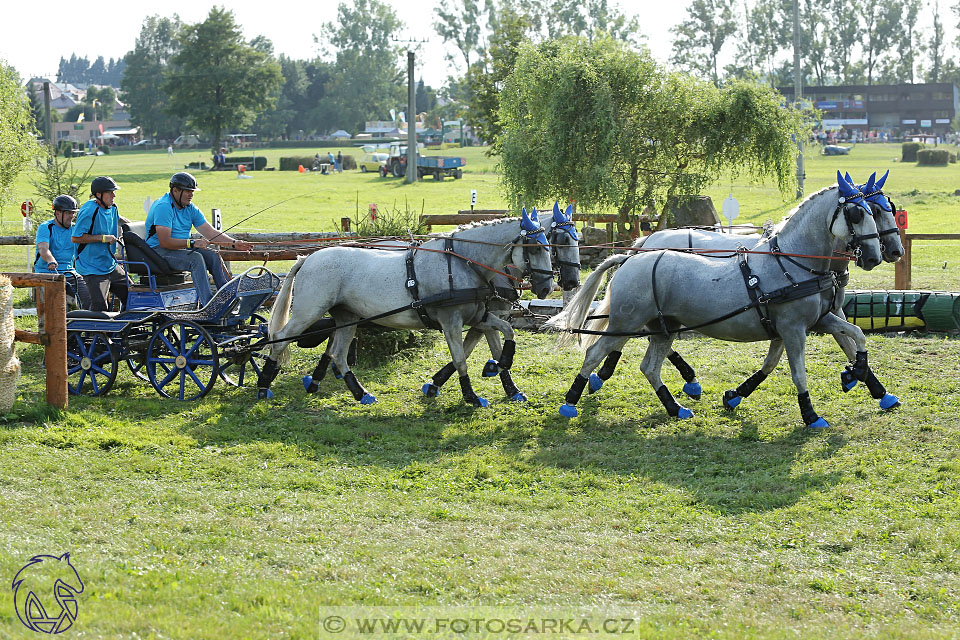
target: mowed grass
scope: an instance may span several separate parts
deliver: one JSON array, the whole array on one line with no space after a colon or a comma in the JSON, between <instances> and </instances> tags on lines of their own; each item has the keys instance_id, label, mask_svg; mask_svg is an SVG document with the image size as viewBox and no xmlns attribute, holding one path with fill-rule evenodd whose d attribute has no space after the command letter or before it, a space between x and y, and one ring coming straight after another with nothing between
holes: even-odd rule
<instances>
[{"instance_id":1,"label":"mowed grass","mask_svg":"<svg viewBox=\"0 0 960 640\"><path fill-rule=\"evenodd\" d=\"M69 552L86 586L74 632L90 637L219 638L316 638L325 612L337 606L441 606L467 619L494 605L513 618L544 607L559 615L599 609L636 620L631 636L654 638L952 638L960 627L960 428L959 342L944 336L869 337L870 362L890 391L904 399L902 408L883 414L861 385L846 395L839 390L843 357L830 338L811 336L806 353L813 404L833 427L819 434L803 428L786 362L733 414L720 409L720 396L760 367L767 346L688 339L675 346L699 372L705 396L684 402L697 416L684 422L669 419L638 368L646 341L629 342L617 372L598 394L583 397L581 417L567 422L556 414L583 355L556 349L551 336L522 333L513 376L531 399L525 406L506 401L496 380L479 377L486 350L480 347L469 362L475 386L493 405L481 411L463 405L455 380L448 383L437 400L423 399L418 387L449 358L437 336L382 363L360 362L356 374L380 402L360 407L340 382L328 376L315 396L305 394L298 378L312 370L320 351L294 348L292 362L274 384L275 400L257 404L252 391L217 385L206 399L192 404L163 399L123 370L113 391L102 399L72 398L69 412L50 411L43 403L44 374L39 347L17 345L24 367L20 399L0 425L0 575L11 579L31 555ZM331 177L267 172L245 181L228 174L201 174L200 207L222 206L228 223L314 185L342 202L292 212L285 203L250 221L249 229L330 230L332 221L354 213L356 196L383 205L419 192L426 213L467 207L470 188L482 183L480 206L496 209L493 164L468 148L490 172L412 186L357 173ZM954 166L934 170L889 163L899 148L859 145L849 158L809 158L808 187L826 185L834 164L858 177L891 165L891 193L911 215L911 231L952 231ZM168 173L165 153L99 158L123 185L122 213L163 192ZM737 186L744 220L776 219L792 205L767 187ZM9 597L0 599L0 637L26 637ZM925 269L930 288L957 289L955 267ZM870 274L854 271L853 283L892 287L891 264ZM683 383L678 374L665 367L664 380L675 393ZM713 196L718 204L730 188L720 185Z\"/></svg>"}]
</instances>

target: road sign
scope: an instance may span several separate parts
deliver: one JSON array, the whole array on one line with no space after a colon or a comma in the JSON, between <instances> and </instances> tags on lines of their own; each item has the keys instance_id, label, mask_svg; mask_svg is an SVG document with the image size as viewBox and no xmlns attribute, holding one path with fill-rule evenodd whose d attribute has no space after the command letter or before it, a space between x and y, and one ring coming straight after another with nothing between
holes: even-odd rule
<instances>
[{"instance_id":1,"label":"road sign","mask_svg":"<svg viewBox=\"0 0 960 640\"><path fill-rule=\"evenodd\" d=\"M213 219L213 225L214 229L218 231L222 231L222 223L221 212L219 208L212 208L211 211Z\"/></svg>"},{"instance_id":2,"label":"road sign","mask_svg":"<svg viewBox=\"0 0 960 640\"><path fill-rule=\"evenodd\" d=\"M23 202L21 206L21 214L25 217L32 215L34 208L32 202L28 200Z\"/></svg>"},{"instance_id":3,"label":"road sign","mask_svg":"<svg viewBox=\"0 0 960 640\"><path fill-rule=\"evenodd\" d=\"M723 214L729 221L731 227L732 229L733 220L739 216L739 202L733 197L732 193L722 202L722 210Z\"/></svg>"},{"instance_id":4,"label":"road sign","mask_svg":"<svg viewBox=\"0 0 960 640\"><path fill-rule=\"evenodd\" d=\"M899 229L906 230L908 227L908 214L906 210L898 210L895 217L897 226Z\"/></svg>"},{"instance_id":5,"label":"road sign","mask_svg":"<svg viewBox=\"0 0 960 640\"><path fill-rule=\"evenodd\" d=\"M477 199L477 190L472 188L471 193L471 208L472 208L476 205Z\"/></svg>"}]
</instances>

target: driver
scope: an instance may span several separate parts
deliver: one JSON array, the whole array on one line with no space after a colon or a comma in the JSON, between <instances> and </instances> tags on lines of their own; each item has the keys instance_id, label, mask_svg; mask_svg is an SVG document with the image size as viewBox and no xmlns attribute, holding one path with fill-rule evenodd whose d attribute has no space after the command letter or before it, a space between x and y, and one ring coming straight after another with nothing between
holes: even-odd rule
<instances>
[{"instance_id":1,"label":"driver","mask_svg":"<svg viewBox=\"0 0 960 640\"><path fill-rule=\"evenodd\" d=\"M247 242L238 241L227 235L214 229L205 219L204 215L192 202L194 192L199 190L196 179L189 173L179 172L173 175L169 183L170 190L152 205L146 219L147 237L146 241L173 269L190 271L197 292L200 305L204 306L213 297L206 272L212 274L217 290L228 282L229 276L218 254L207 248L212 244L231 247L244 251L250 251L254 246ZM191 232L194 227L204 237L196 240L191 238Z\"/></svg>"},{"instance_id":2,"label":"driver","mask_svg":"<svg viewBox=\"0 0 960 640\"><path fill-rule=\"evenodd\" d=\"M35 273L58 273L65 276L68 295L75 297L80 307L85 309L89 307L89 298L85 282L73 269L76 245L71 240L71 228L74 217L80 207L73 195L57 195L53 201L53 219L39 225L36 235L36 253L34 267Z\"/></svg>"},{"instance_id":3,"label":"driver","mask_svg":"<svg viewBox=\"0 0 960 640\"><path fill-rule=\"evenodd\" d=\"M74 265L76 270L85 279L90 301L89 310L106 312L108 290L113 292L125 309L127 294L126 274L115 258L119 229L119 214L115 203L115 192L120 188L110 176L98 176L91 183L91 197L80 209L72 230L72 242L77 244Z\"/></svg>"}]
</instances>

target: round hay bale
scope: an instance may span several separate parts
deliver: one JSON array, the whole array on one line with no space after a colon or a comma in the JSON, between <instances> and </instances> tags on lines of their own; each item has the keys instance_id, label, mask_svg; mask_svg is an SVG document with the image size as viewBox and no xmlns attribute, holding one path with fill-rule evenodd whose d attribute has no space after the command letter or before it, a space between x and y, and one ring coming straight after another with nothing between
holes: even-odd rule
<instances>
[{"instance_id":1,"label":"round hay bale","mask_svg":"<svg viewBox=\"0 0 960 640\"><path fill-rule=\"evenodd\" d=\"M0 413L4 413L10 410L13 406L16 397L17 385L21 370L21 366L19 360L14 356L7 362L6 366L0 369Z\"/></svg>"},{"instance_id":2,"label":"round hay bale","mask_svg":"<svg viewBox=\"0 0 960 640\"><path fill-rule=\"evenodd\" d=\"M5 276L0 275L0 412L6 412L12 408L16 395L16 388L20 373L20 363L14 353L15 328L13 314L13 287L10 280Z\"/></svg>"}]
</instances>

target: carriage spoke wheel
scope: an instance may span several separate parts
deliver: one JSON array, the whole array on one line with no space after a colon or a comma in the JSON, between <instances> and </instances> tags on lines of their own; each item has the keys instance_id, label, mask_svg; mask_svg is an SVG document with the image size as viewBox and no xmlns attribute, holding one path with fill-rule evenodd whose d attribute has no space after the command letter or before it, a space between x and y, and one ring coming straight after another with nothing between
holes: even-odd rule
<instances>
[{"instance_id":1,"label":"carriage spoke wheel","mask_svg":"<svg viewBox=\"0 0 960 640\"><path fill-rule=\"evenodd\" d=\"M136 354L126 358L126 363L131 373L138 379L142 381L150 381L146 371L146 363L147 359L146 354Z\"/></svg>"},{"instance_id":2,"label":"carriage spoke wheel","mask_svg":"<svg viewBox=\"0 0 960 640\"><path fill-rule=\"evenodd\" d=\"M68 390L73 395L99 396L107 393L114 383L117 374L119 358L107 335L100 332L69 332L67 342L67 356Z\"/></svg>"},{"instance_id":3,"label":"carriage spoke wheel","mask_svg":"<svg viewBox=\"0 0 960 640\"><path fill-rule=\"evenodd\" d=\"M205 328L188 321L173 321L160 326L151 337L147 351L146 369L149 380L159 394L165 397L175 397L181 400L193 400L201 398L213 387L218 375L218 350L215 342Z\"/></svg>"},{"instance_id":4,"label":"carriage spoke wheel","mask_svg":"<svg viewBox=\"0 0 960 640\"><path fill-rule=\"evenodd\" d=\"M243 387L256 383L266 359L266 355L259 351L244 355L238 355L222 354L222 364L219 371L220 378L229 385L237 387ZM268 323L265 318L257 314L250 316L249 327L251 332L256 330L259 325ZM241 348L246 347L252 342L249 338L236 341L231 344Z\"/></svg>"}]
</instances>

